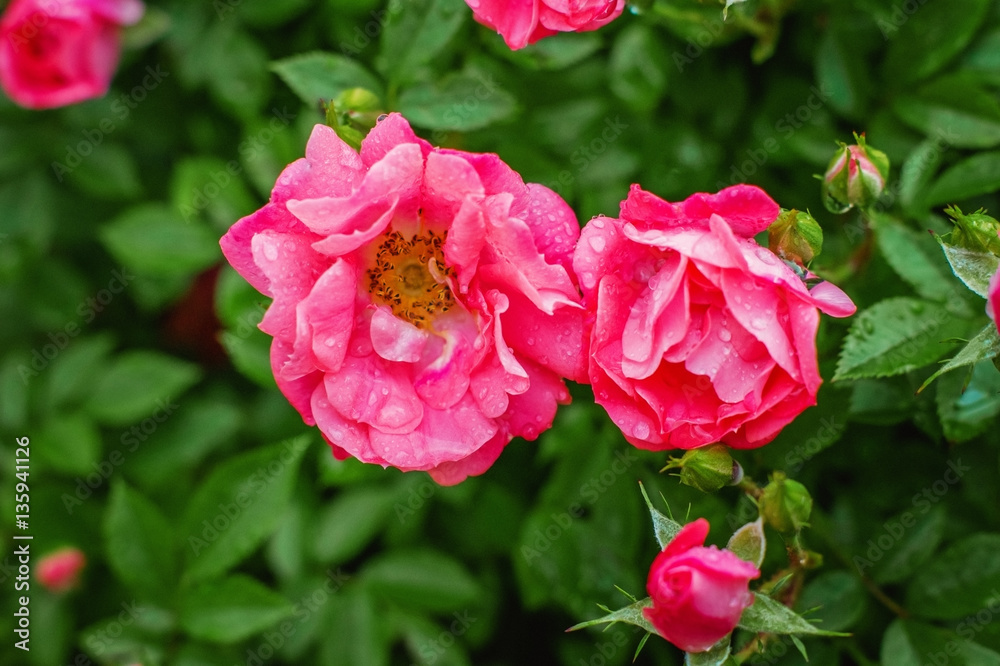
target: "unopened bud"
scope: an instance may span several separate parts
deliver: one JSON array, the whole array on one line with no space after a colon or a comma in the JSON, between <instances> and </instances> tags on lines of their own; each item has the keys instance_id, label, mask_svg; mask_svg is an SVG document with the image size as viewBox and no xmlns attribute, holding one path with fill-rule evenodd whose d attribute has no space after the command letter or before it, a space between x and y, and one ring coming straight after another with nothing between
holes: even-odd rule
<instances>
[{"instance_id":1,"label":"unopened bud","mask_svg":"<svg viewBox=\"0 0 1000 666\"><path fill-rule=\"evenodd\" d=\"M945 211L952 219L955 225L946 242L950 246L978 252L988 252L1000 257L1000 222L985 213L982 209L966 215L956 206L952 206Z\"/></svg>"},{"instance_id":2,"label":"unopened bud","mask_svg":"<svg viewBox=\"0 0 1000 666\"><path fill-rule=\"evenodd\" d=\"M763 490L759 503L761 515L767 523L782 533L790 533L799 531L803 526L807 526L812 506L812 499L809 493L801 483L787 478L783 472L774 472L770 482Z\"/></svg>"},{"instance_id":3,"label":"unopened bud","mask_svg":"<svg viewBox=\"0 0 1000 666\"><path fill-rule=\"evenodd\" d=\"M885 153L867 146L864 135L855 134L856 144L849 146L842 143L824 175L822 188L824 205L832 213L842 213L854 206L865 208L875 203L884 190L889 174L889 161Z\"/></svg>"},{"instance_id":4,"label":"unopened bud","mask_svg":"<svg viewBox=\"0 0 1000 666\"><path fill-rule=\"evenodd\" d=\"M740 465L732 459L728 448L720 443L690 450L680 458L671 458L662 471L669 469L680 469L679 475L681 483L698 489L704 492L713 492L725 486L737 483L743 478L743 471Z\"/></svg>"},{"instance_id":5,"label":"unopened bud","mask_svg":"<svg viewBox=\"0 0 1000 666\"><path fill-rule=\"evenodd\" d=\"M820 224L807 212L799 211L792 209L782 211L778 218L768 227L768 241L770 250L783 259L804 266L816 256L822 250L823 234Z\"/></svg>"},{"instance_id":6,"label":"unopened bud","mask_svg":"<svg viewBox=\"0 0 1000 666\"><path fill-rule=\"evenodd\" d=\"M64 592L77 587L80 573L86 564L86 558L83 552L75 547L67 547L52 552L42 557L39 561L37 572L37 577L42 586L53 592Z\"/></svg>"}]
</instances>

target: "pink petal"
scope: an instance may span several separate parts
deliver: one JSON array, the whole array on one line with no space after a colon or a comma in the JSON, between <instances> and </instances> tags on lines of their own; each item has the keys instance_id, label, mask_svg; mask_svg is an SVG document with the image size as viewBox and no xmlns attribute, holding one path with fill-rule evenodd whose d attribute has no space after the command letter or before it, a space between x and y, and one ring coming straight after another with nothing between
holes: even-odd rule
<instances>
[{"instance_id":1,"label":"pink petal","mask_svg":"<svg viewBox=\"0 0 1000 666\"><path fill-rule=\"evenodd\" d=\"M383 306L375 309L371 319L371 340L375 352L385 360L410 363L414 363L420 360L429 337L427 332L393 315L389 309Z\"/></svg>"},{"instance_id":2,"label":"pink petal","mask_svg":"<svg viewBox=\"0 0 1000 666\"><path fill-rule=\"evenodd\" d=\"M779 216L780 208L762 189L751 185L740 184L726 188L715 194L698 193L691 196L682 204L685 217L692 220L707 220L714 215L719 215L737 235L747 238L751 238L758 233L765 230Z\"/></svg>"},{"instance_id":3,"label":"pink petal","mask_svg":"<svg viewBox=\"0 0 1000 666\"><path fill-rule=\"evenodd\" d=\"M390 113L377 122L376 126L372 129L362 142L360 156L363 163L366 167L370 167L381 161L393 149L404 144L414 144L420 149L422 156L426 156L432 149L430 144L416 136L409 124L399 113Z\"/></svg>"}]
</instances>

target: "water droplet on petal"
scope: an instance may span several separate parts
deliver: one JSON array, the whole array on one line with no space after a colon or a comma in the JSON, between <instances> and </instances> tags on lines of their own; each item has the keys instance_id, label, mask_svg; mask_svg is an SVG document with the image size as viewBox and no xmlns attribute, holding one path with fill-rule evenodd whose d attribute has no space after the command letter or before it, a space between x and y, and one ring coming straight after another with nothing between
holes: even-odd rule
<instances>
[{"instance_id":1,"label":"water droplet on petal","mask_svg":"<svg viewBox=\"0 0 1000 666\"><path fill-rule=\"evenodd\" d=\"M263 251L265 258L269 261L276 261L278 257L278 250L276 246L270 243L266 242L263 247Z\"/></svg>"},{"instance_id":2,"label":"water droplet on petal","mask_svg":"<svg viewBox=\"0 0 1000 666\"><path fill-rule=\"evenodd\" d=\"M640 421L635 426L633 431L633 435L638 439L645 439L650 435L650 430L648 424L644 422Z\"/></svg>"},{"instance_id":3,"label":"water droplet on petal","mask_svg":"<svg viewBox=\"0 0 1000 666\"><path fill-rule=\"evenodd\" d=\"M596 252L600 253L605 249L606 243L605 239L600 236L591 236L588 241L592 249Z\"/></svg>"}]
</instances>

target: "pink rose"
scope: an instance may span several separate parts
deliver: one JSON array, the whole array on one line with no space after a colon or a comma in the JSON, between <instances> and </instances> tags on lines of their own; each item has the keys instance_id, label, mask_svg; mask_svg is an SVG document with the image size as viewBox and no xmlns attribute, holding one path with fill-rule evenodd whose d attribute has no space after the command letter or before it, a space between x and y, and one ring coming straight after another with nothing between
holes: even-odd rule
<instances>
[{"instance_id":1,"label":"pink rose","mask_svg":"<svg viewBox=\"0 0 1000 666\"><path fill-rule=\"evenodd\" d=\"M570 401L562 378L585 379L583 311L571 269L572 251L580 230L572 210L552 190L527 183L495 155L437 149L416 136L401 115L391 113L364 139L359 156L327 126L315 126L303 158L288 166L279 177L267 206L236 223L220 242L227 259L255 288L274 299L259 328L274 337L270 360L279 387L308 424L317 424L337 455L406 470L426 470L441 484L452 484L485 471L515 435L531 439L550 426L558 404Z\"/></svg>"},{"instance_id":2,"label":"pink rose","mask_svg":"<svg viewBox=\"0 0 1000 666\"><path fill-rule=\"evenodd\" d=\"M0 85L15 102L25 107L36 109L58 107L105 95L119 60L120 27L138 22L145 8L139 0L13 0L0 19Z\"/></svg>"},{"instance_id":3,"label":"pink rose","mask_svg":"<svg viewBox=\"0 0 1000 666\"><path fill-rule=\"evenodd\" d=\"M579 32L595 30L617 18L623 10L626 0L466 0L478 22L500 33L509 47L514 50L520 49L545 37L561 32Z\"/></svg>"},{"instance_id":4,"label":"pink rose","mask_svg":"<svg viewBox=\"0 0 1000 666\"><path fill-rule=\"evenodd\" d=\"M1000 332L1000 322L997 321L997 314L1000 313L1000 269L991 278L988 285L986 311L989 317L994 320L995 325L998 327L998 332Z\"/></svg>"},{"instance_id":5,"label":"pink rose","mask_svg":"<svg viewBox=\"0 0 1000 666\"><path fill-rule=\"evenodd\" d=\"M753 604L753 596L748 588L749 581L759 577L760 571L751 563L743 560L730 551L703 546L709 530L709 522L702 518L686 525L656 558L651 566L647 582L647 591L653 602L652 607L643 609L643 613L663 638L687 652L704 652L736 628L744 610Z\"/></svg>"},{"instance_id":6,"label":"pink rose","mask_svg":"<svg viewBox=\"0 0 1000 666\"><path fill-rule=\"evenodd\" d=\"M808 290L802 279L773 253L754 242L753 237L778 217L779 207L758 187L738 185L713 194L696 194L675 205L633 186L618 219L596 217L583 230L573 261L592 320L589 376L597 399L632 444L645 449L694 448L720 441L735 448L754 448L769 442L784 426L815 401L820 382L814 345L820 309L837 317L852 314L856 307L841 290L829 283L821 283Z\"/></svg>"},{"instance_id":7,"label":"pink rose","mask_svg":"<svg viewBox=\"0 0 1000 666\"><path fill-rule=\"evenodd\" d=\"M75 547L67 547L52 552L44 556L38 562L37 577L42 586L53 592L65 592L77 586L80 573L86 564L86 558L83 552Z\"/></svg>"}]
</instances>

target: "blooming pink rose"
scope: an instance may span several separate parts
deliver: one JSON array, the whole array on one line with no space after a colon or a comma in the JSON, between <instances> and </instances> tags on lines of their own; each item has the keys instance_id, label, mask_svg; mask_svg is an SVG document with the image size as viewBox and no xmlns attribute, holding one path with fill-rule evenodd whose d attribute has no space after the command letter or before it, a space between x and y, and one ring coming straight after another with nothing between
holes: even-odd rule
<instances>
[{"instance_id":1,"label":"blooming pink rose","mask_svg":"<svg viewBox=\"0 0 1000 666\"><path fill-rule=\"evenodd\" d=\"M121 26L133 24L141 18L145 6L138 0L13 0L0 19L0 85L17 104L34 109L58 107L101 96L106 93L119 59Z\"/></svg>"},{"instance_id":2,"label":"blooming pink rose","mask_svg":"<svg viewBox=\"0 0 1000 666\"><path fill-rule=\"evenodd\" d=\"M749 581L759 577L760 571L751 563L743 560L730 551L703 546L709 530L709 522L701 518L686 525L656 558L651 566L647 582L647 591L653 602L653 606L643 609L643 613L662 637L687 652L704 652L732 631L737 625L744 610L753 604L753 596L748 588Z\"/></svg>"},{"instance_id":3,"label":"blooming pink rose","mask_svg":"<svg viewBox=\"0 0 1000 666\"><path fill-rule=\"evenodd\" d=\"M667 202L634 186L621 207L620 219L596 218L586 225L574 256L574 266L582 286L592 323L589 375L597 399L632 444L645 449L694 448L719 441L736 448L754 448L771 441L785 425L815 401L820 382L814 345L820 310L838 316L853 314L855 306L841 290L827 282L808 289L801 278L771 252L754 242L753 237L778 217L779 207L759 188L745 185L732 186L716 194L696 194L677 204Z\"/></svg>"},{"instance_id":4,"label":"blooming pink rose","mask_svg":"<svg viewBox=\"0 0 1000 666\"><path fill-rule=\"evenodd\" d=\"M220 242L227 259L255 288L274 299L259 328L274 337L270 359L278 386L310 425L317 424L337 455L406 470L427 470L441 484L453 484L487 470L514 435L532 439L551 424L558 403L570 401L562 378L585 379L583 311L571 269L572 251L580 231L571 208L549 188L526 183L495 155L439 149L416 137L403 117L394 113L382 119L364 140L359 156L327 126L315 126L303 158L287 167L276 182L269 205L236 223Z\"/></svg>"},{"instance_id":5,"label":"blooming pink rose","mask_svg":"<svg viewBox=\"0 0 1000 666\"><path fill-rule=\"evenodd\" d=\"M545 37L561 32L579 32L595 30L617 18L623 10L626 0L466 0L478 22L500 33L509 47L515 50L520 49Z\"/></svg>"},{"instance_id":6,"label":"blooming pink rose","mask_svg":"<svg viewBox=\"0 0 1000 666\"><path fill-rule=\"evenodd\" d=\"M53 592L62 592L67 591L77 586L80 573L86 564L86 558L83 552L75 547L67 547L52 552L42 557L39 562L36 575L42 586Z\"/></svg>"},{"instance_id":7,"label":"blooming pink rose","mask_svg":"<svg viewBox=\"0 0 1000 666\"><path fill-rule=\"evenodd\" d=\"M986 311L989 317L994 320L995 325L998 327L998 331L1000 331L1000 322L997 321L997 314L1000 313L1000 269L991 278L988 285Z\"/></svg>"}]
</instances>

